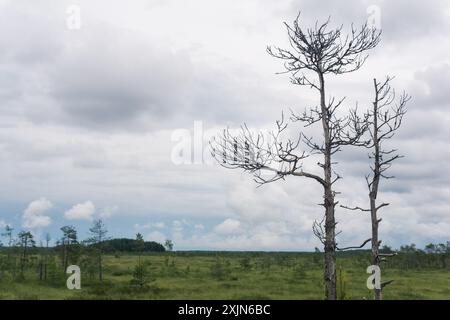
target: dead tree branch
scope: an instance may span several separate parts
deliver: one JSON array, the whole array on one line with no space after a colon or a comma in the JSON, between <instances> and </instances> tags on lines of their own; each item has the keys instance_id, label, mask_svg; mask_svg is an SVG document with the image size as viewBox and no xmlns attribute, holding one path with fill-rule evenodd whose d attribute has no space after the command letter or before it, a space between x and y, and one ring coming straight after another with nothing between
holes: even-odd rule
<instances>
[{"instance_id":1,"label":"dead tree branch","mask_svg":"<svg viewBox=\"0 0 450 320\"><path fill-rule=\"evenodd\" d=\"M372 240L370 237L369 239L365 240L361 245L357 246L353 246L341 248L338 247L337 249L340 251L342 251L354 249L359 249L363 248L366 244Z\"/></svg>"}]
</instances>

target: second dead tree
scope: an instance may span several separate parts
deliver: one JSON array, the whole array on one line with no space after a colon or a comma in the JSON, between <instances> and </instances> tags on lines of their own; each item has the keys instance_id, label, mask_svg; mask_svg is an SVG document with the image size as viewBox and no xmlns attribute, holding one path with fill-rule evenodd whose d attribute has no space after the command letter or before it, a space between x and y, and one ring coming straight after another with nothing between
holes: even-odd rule
<instances>
[{"instance_id":1,"label":"second dead tree","mask_svg":"<svg viewBox=\"0 0 450 320\"><path fill-rule=\"evenodd\" d=\"M367 112L365 118L367 122L367 127L370 137L370 144L366 146L372 150L368 157L373 161L370 167L372 173L366 176L366 181L369 192L369 208L341 206L351 210L357 210L370 213L371 217L371 238L367 241L371 241L371 245L372 265L380 266L380 262L384 261L388 257L395 255L395 253L380 253L380 245L382 241L379 238L379 225L382 220L378 214L380 209L389 205L389 203L377 203L377 198L381 179L391 179L395 177L387 174L387 170L390 168L394 161L402 157L397 153L397 149L386 147L385 143L393 137L395 133L400 127L404 116L406 112L406 105L410 98L410 96L403 92L397 101L395 91L390 84L393 78L387 77L384 82L379 82L375 79L373 80L375 97L373 103L373 108ZM374 297L377 301L382 299L382 291L385 286L392 282L392 280L381 283L380 289L374 288Z\"/></svg>"}]
</instances>

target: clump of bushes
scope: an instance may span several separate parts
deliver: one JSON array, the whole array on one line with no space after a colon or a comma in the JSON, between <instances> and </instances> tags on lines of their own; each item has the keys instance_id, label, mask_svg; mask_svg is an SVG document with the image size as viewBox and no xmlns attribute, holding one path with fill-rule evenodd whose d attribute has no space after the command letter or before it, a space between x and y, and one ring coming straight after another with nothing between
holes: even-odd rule
<instances>
[{"instance_id":1,"label":"clump of bushes","mask_svg":"<svg viewBox=\"0 0 450 320\"><path fill-rule=\"evenodd\" d=\"M150 263L148 262L143 262L139 261L135 266L132 275L133 275L133 279L131 280L131 284L134 285L141 287L141 288L145 286L156 279L150 278L150 273L148 270Z\"/></svg>"},{"instance_id":2,"label":"clump of bushes","mask_svg":"<svg viewBox=\"0 0 450 320\"><path fill-rule=\"evenodd\" d=\"M229 268L230 264L228 260L224 262L219 258L217 258L215 262L211 267L210 270L210 274L215 278L219 279L223 279L227 278L230 274L231 273Z\"/></svg>"},{"instance_id":3,"label":"clump of bushes","mask_svg":"<svg viewBox=\"0 0 450 320\"><path fill-rule=\"evenodd\" d=\"M239 263L240 263L240 265L242 269L247 271L251 269L252 267L251 263L251 259L248 257L244 257L246 258L242 258Z\"/></svg>"}]
</instances>

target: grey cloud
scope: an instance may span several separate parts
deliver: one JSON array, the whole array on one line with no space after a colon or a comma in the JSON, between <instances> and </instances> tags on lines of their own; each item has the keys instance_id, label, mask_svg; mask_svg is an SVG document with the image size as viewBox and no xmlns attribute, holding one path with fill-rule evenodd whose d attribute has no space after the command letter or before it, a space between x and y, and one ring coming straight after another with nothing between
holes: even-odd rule
<instances>
[{"instance_id":1,"label":"grey cloud","mask_svg":"<svg viewBox=\"0 0 450 320\"><path fill-rule=\"evenodd\" d=\"M254 49L260 42L251 42L246 48L238 47L228 56L207 41L200 45L192 43L183 50L172 49L170 43L179 43L176 37L164 43L135 31L125 30L121 20L115 23L91 19L77 32L64 29L64 4L53 10L49 1L41 1L43 8L17 1L23 4L0 11L4 28L0 29L0 152L2 165L0 191L2 201L28 202L43 194L60 203L75 203L88 198L105 205L115 198L125 214L146 216L154 214L196 216L203 224L213 218L218 223L229 218L240 220L245 232L234 239L213 236L182 239L184 248L202 246L210 240L218 247L229 248L279 248L284 247L310 249L318 245L311 232L312 221L322 216L320 186L291 176L287 181L257 189L250 176L216 167L174 165L170 162L172 126L192 129L192 120L204 120L204 127L236 126L244 122L256 127L269 123L273 125L281 110L291 107L301 111L307 102L317 103L317 97L307 89L290 85L285 77L269 73L282 70L281 62L254 56L254 52L264 52L264 46ZM437 56L447 48L443 42L437 55L431 55L429 49L421 47L428 35L449 35L444 27L442 1L431 1L428 9L418 1L380 2L386 42L394 53L409 40L412 50L401 51L405 56L389 56L390 50L383 51L384 55L374 54L365 68L347 78L330 79L330 93L359 100L361 109L370 104L372 97L369 72L388 70L399 75L394 84L396 88L406 88L413 97L402 127L391 143L406 157L394 163L390 171L397 179L382 182L380 198L392 203L383 213L383 239L397 243L409 241L422 243L427 234L449 234L448 207L450 174L448 93L450 69L445 55ZM246 32L276 44L286 40L281 21L294 19L297 8L311 21L320 16L333 15L333 23L361 22L366 18L366 7L377 2L366 1L332 2L303 1L276 5L280 11L262 14L249 10L235 19L237 26L234 32ZM368 199L364 177L370 170L366 150L346 147L336 158L340 163L337 171L345 177L337 186L340 203L364 205ZM365 218L338 210L338 219L343 229L340 244L358 242L361 236L371 232ZM82 5L86 12L98 8L86 1ZM255 21L260 21L267 17L267 23L259 30ZM409 64L411 60L424 61L423 65ZM270 33L275 24L280 33ZM0 216L0 220L10 221L10 217ZM252 15L259 15L255 20L247 21ZM310 133L320 138L320 131ZM435 56L432 67L428 63Z\"/></svg>"},{"instance_id":2,"label":"grey cloud","mask_svg":"<svg viewBox=\"0 0 450 320\"><path fill-rule=\"evenodd\" d=\"M311 0L297 0L291 2L289 13L293 19L296 12L301 11L303 17L308 24L313 23L317 20L321 21L331 16L333 24L339 25L342 24L347 25L352 22L358 25L365 22L370 14L367 11L370 6L378 6L380 10L381 26L383 30L383 41L391 43L401 41L416 41L418 37L424 37L439 34L445 34L449 25L445 10L448 3L444 0L431 0L426 2L405 0L387 1L358 0L342 1L327 0L323 1L318 5L317 1Z\"/></svg>"},{"instance_id":3,"label":"grey cloud","mask_svg":"<svg viewBox=\"0 0 450 320\"><path fill-rule=\"evenodd\" d=\"M43 77L43 91L37 88L32 92L23 87L19 90L27 90L24 95L40 95L43 99L33 99L32 104L39 104L37 113L34 106L25 104L25 112L32 121L39 123L65 123L81 127L104 130L153 130L164 127L174 126L174 119L181 117L192 120L200 118L204 120L237 122L239 118L249 121L260 120L262 115L270 114L271 107L278 111L278 100L273 93L260 91L257 81L249 76L236 77L225 70L204 65L194 65L188 52L172 52L169 48L150 45L141 40L129 40L132 36L121 30L90 30L80 35L64 50L49 63L33 70ZM22 86L19 81L15 87ZM11 96L14 90L8 90ZM27 70L28 75L34 71Z\"/></svg>"},{"instance_id":4,"label":"grey cloud","mask_svg":"<svg viewBox=\"0 0 450 320\"><path fill-rule=\"evenodd\" d=\"M98 37L93 37L92 41L87 42L87 51L72 52L52 66L50 77L51 92L62 112L62 121L92 128L131 129L141 128L147 130L173 126L182 123L183 119L190 121L198 119L224 122L258 121L273 110L278 110L279 101L273 92L261 92L258 86L258 75L243 71L241 77L237 77L226 70L211 67L208 63L198 62L194 64L188 52L171 52L168 48L147 46L141 42L129 43L120 39L113 43L98 43Z\"/></svg>"},{"instance_id":5,"label":"grey cloud","mask_svg":"<svg viewBox=\"0 0 450 320\"><path fill-rule=\"evenodd\" d=\"M183 53L174 53L166 48L156 46L152 47L142 41L134 40L133 34L120 30L91 25L88 30L82 31L73 42L71 48L65 50L60 58L52 65L49 73L50 93L55 100L62 113L62 121L75 124L84 127L123 127L128 128L138 125L146 125L143 120L152 120L163 119L175 110L183 110L187 86L190 82L191 64L187 55Z\"/></svg>"},{"instance_id":6,"label":"grey cloud","mask_svg":"<svg viewBox=\"0 0 450 320\"><path fill-rule=\"evenodd\" d=\"M92 20L80 30L71 31L64 28L64 5L58 6L58 10L26 10L24 5L7 5L4 13L9 17L4 20L5 28L3 32L8 43L0 54L4 64L8 63L8 72L3 73L0 81L8 84L5 90L0 90L0 95L17 103L2 106L7 113L15 108L36 124L64 124L94 130L120 131L130 130L151 131L183 125L197 119L236 124L241 122L260 123L279 113L280 106L288 104L289 99L282 93L265 85L258 73L251 70L255 66L240 65L238 61L229 60L222 67L222 58L217 56L217 65L210 61L193 61L191 52L174 50L166 43L161 43L125 29ZM21 33L29 35L25 37L14 36Z\"/></svg>"},{"instance_id":7,"label":"grey cloud","mask_svg":"<svg viewBox=\"0 0 450 320\"><path fill-rule=\"evenodd\" d=\"M30 8L20 1L6 3L0 10L0 20L2 23L0 30L0 61L3 63L7 62L18 63L22 66L30 66L42 63L51 62L62 48L61 44L58 40L64 32L62 20L56 21L47 15L45 15L45 11L40 13L36 8Z\"/></svg>"},{"instance_id":8,"label":"grey cloud","mask_svg":"<svg viewBox=\"0 0 450 320\"><path fill-rule=\"evenodd\" d=\"M431 0L426 2L416 1L401 0L399 1L384 1L380 3L383 32L387 40L396 41L417 41L417 37L427 37L442 34L447 35L447 31L449 26L448 17L446 13L448 2L444 0ZM374 4L378 4L375 0Z\"/></svg>"},{"instance_id":9,"label":"grey cloud","mask_svg":"<svg viewBox=\"0 0 450 320\"><path fill-rule=\"evenodd\" d=\"M421 109L427 109L427 111L431 109L445 109L450 108L450 92L448 89L450 86L450 65L446 63L429 67L427 69L415 72L415 80L425 85L425 87L421 90L417 90L416 102Z\"/></svg>"},{"instance_id":10,"label":"grey cloud","mask_svg":"<svg viewBox=\"0 0 450 320\"><path fill-rule=\"evenodd\" d=\"M4 102L20 98L22 92L20 87L15 84L20 83L20 75L14 70L10 67L0 65L0 73L3 75L0 78L0 99Z\"/></svg>"},{"instance_id":11,"label":"grey cloud","mask_svg":"<svg viewBox=\"0 0 450 320\"><path fill-rule=\"evenodd\" d=\"M427 105L416 103L416 101L413 97L413 100L406 116L405 117L402 129L398 132L397 139L412 140L419 140L428 139L436 141L446 141L450 134L450 129L447 124L450 120L450 116L443 107L439 110L436 108L428 108ZM425 149L429 142L415 147Z\"/></svg>"}]
</instances>

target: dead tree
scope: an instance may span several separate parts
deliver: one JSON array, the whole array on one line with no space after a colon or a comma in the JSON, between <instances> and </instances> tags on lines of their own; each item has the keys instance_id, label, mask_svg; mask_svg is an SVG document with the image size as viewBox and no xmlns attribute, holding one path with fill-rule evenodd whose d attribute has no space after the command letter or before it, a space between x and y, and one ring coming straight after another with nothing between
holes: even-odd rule
<instances>
[{"instance_id":1,"label":"dead tree","mask_svg":"<svg viewBox=\"0 0 450 320\"><path fill-rule=\"evenodd\" d=\"M390 168L394 161L402 157L397 153L397 149L389 148L385 146L385 142L392 138L401 125L404 116L406 112L406 105L410 98L410 96L403 92L397 101L395 91L390 84L393 78L387 77L383 83L379 82L375 79L373 80L375 97L373 103L373 108L367 112L365 119L366 119L370 136L370 143L367 147L373 149L369 157L373 162L370 168L372 173L366 176L366 181L369 192L370 208L354 207L353 208L343 207L352 210L357 210L370 213L371 217L371 240L372 264L379 266L381 261L385 260L387 257L395 255L395 253L379 253L380 243L382 242L379 238L379 225L382 220L378 213L380 209L389 205L389 203L377 203L377 198L381 178L390 179L395 177L387 174L387 170ZM381 301L382 295L382 289L393 281L388 281L381 284L381 289L374 289L374 298Z\"/></svg>"},{"instance_id":2,"label":"dead tree","mask_svg":"<svg viewBox=\"0 0 450 320\"><path fill-rule=\"evenodd\" d=\"M334 185L340 177L335 171L332 158L344 145L358 145L365 130L364 123L355 110L340 116L337 111L345 99L327 98L325 80L327 74L337 75L352 72L359 69L367 58L365 52L375 47L380 41L380 32L363 25L359 30L352 27L348 35L343 35L342 26L335 29L329 29L329 19L321 24L316 23L313 28L303 29L300 25L300 14L291 25L285 23L291 48L287 50L276 47L267 47L269 55L284 61L285 73L289 73L293 84L310 87L319 94L319 105L299 114L292 111L290 122L301 122L305 128L317 124L321 125L324 139L316 140L300 132L298 138L285 140L281 137L288 125L284 117L276 122L277 128L271 135L271 141L267 141L262 134L254 134L244 125L238 135L232 135L229 130L224 130L223 134L213 141L213 155L224 167L244 169L254 174L255 180L261 184L283 179L287 176L299 176L309 178L319 183L324 189L322 205L325 209L323 224L319 229L315 223L314 231L323 244L325 253L324 264L325 297L332 300L336 299L336 235L335 206L336 206ZM324 173L319 175L304 170L302 160L311 155L318 155L322 158L317 164ZM271 177L264 177L261 173L264 169L272 172ZM306 146L307 151L298 151L300 142Z\"/></svg>"}]
</instances>

